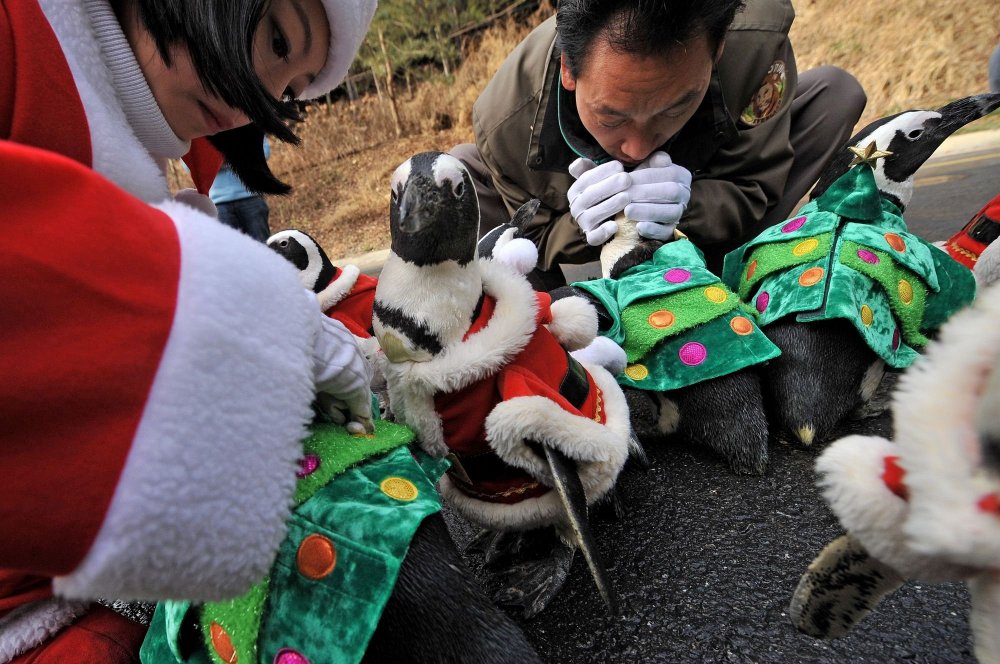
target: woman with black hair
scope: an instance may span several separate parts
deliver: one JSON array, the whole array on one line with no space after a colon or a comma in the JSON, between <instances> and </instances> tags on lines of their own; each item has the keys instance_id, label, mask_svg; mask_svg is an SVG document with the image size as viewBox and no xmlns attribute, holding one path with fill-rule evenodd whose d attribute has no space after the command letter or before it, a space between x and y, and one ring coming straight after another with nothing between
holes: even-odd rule
<instances>
[{"instance_id":1,"label":"woman with black hair","mask_svg":"<svg viewBox=\"0 0 1000 664\"><path fill-rule=\"evenodd\" d=\"M88 601L96 597L217 599L241 593L268 570L285 532L304 431L317 390L347 403L350 418L370 426L370 368L349 331L322 313L287 260L182 201L199 204L223 158L203 141L208 136L255 190L284 191L259 157L264 133L286 142L298 142L287 122L296 117L294 101L324 94L342 81L372 19L376 0L0 0L0 209L6 238L0 245L0 526L0 661L115 661L132 656L142 631ZM165 160L186 155L202 192L171 199L164 173Z\"/></svg>"}]
</instances>

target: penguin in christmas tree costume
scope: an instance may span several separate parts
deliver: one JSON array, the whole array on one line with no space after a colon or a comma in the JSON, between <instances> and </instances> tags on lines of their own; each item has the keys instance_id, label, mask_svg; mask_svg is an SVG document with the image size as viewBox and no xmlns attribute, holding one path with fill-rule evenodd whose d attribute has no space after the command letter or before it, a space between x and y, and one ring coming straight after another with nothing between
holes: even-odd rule
<instances>
[{"instance_id":1,"label":"penguin in christmas tree costume","mask_svg":"<svg viewBox=\"0 0 1000 664\"><path fill-rule=\"evenodd\" d=\"M666 243L640 238L634 223L620 215L617 234L601 249L602 279L574 283L569 288L588 297L598 308L600 333L624 349L627 363L617 380L625 389L634 430L645 441L672 435L709 446L726 459L735 473L762 474L768 462L768 427L756 366L775 358L780 352L756 326L754 313L707 268L702 254L684 235L676 231L674 239Z\"/></svg>"},{"instance_id":2,"label":"penguin in christmas tree costume","mask_svg":"<svg viewBox=\"0 0 1000 664\"><path fill-rule=\"evenodd\" d=\"M843 154L833 160L814 188L811 201L792 218L774 226L726 256L722 279L758 312L758 322L782 354L764 367L762 379L773 430L780 437L790 436L806 445L827 439L845 418L876 394L887 365L897 371L909 366L932 334L950 315L974 299L975 285L972 273L941 249L908 232L902 214L912 195L914 173L944 140L957 129L1000 106L1000 94L967 97L934 110L912 110L878 120L851 137Z\"/></svg>"},{"instance_id":3,"label":"penguin in christmas tree costume","mask_svg":"<svg viewBox=\"0 0 1000 664\"><path fill-rule=\"evenodd\" d=\"M543 608L564 583L576 548L580 548L606 601L612 597L586 525L586 507L609 493L628 456L630 430L626 402L614 378L600 366L587 366L573 359L568 351L587 346L597 334L596 312L587 301L574 296L553 303L547 294L535 292L521 273L504 263L477 259L478 203L469 173L461 162L447 154L431 152L414 155L393 173L390 210L391 250L379 278L374 307L374 330L382 348L378 362L387 382L391 415L416 430L422 449L438 459L448 457L453 465L437 485L445 500L462 516L482 528L502 533L488 560L504 587L496 599L532 616ZM532 548L540 554L527 561L513 554L515 547Z\"/></svg>"},{"instance_id":4,"label":"penguin in christmas tree costume","mask_svg":"<svg viewBox=\"0 0 1000 664\"><path fill-rule=\"evenodd\" d=\"M837 440L824 451L816 463L824 496L848 533L826 546L801 578L791 602L790 617L798 629L817 638L835 638L846 634L886 596L911 579L930 583L965 581L971 596L970 622L978 660L984 663L1000 662L1000 286L986 287L972 306L958 313L943 326L939 336L900 378L892 406L895 441L873 436L854 435Z\"/></svg>"}]
</instances>

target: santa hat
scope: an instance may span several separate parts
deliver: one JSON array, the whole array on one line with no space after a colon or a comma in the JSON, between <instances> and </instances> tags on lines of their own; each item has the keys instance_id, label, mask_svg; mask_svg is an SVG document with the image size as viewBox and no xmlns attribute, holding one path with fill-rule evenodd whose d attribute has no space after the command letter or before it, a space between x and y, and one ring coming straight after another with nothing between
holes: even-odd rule
<instances>
[{"instance_id":1,"label":"santa hat","mask_svg":"<svg viewBox=\"0 0 1000 664\"><path fill-rule=\"evenodd\" d=\"M322 0L330 26L331 35L329 51L325 65L311 84L302 91L298 98L304 100L316 98L327 93L339 85L345 78L366 34L376 9L377 0Z\"/></svg>"}]
</instances>

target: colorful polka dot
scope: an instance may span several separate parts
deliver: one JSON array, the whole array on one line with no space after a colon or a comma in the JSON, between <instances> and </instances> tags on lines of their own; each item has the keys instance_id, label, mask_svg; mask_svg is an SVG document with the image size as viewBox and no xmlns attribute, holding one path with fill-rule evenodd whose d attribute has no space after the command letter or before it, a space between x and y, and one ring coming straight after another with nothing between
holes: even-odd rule
<instances>
[{"instance_id":1,"label":"colorful polka dot","mask_svg":"<svg viewBox=\"0 0 1000 664\"><path fill-rule=\"evenodd\" d=\"M764 292L759 293L755 301L755 305L758 312L763 313L767 308L769 303L770 297L769 293L766 291L762 291Z\"/></svg>"},{"instance_id":2,"label":"colorful polka dot","mask_svg":"<svg viewBox=\"0 0 1000 664\"><path fill-rule=\"evenodd\" d=\"M906 279L901 279L898 284L898 291L900 298L903 303L908 305L912 303L914 294L911 284Z\"/></svg>"},{"instance_id":3,"label":"colorful polka dot","mask_svg":"<svg viewBox=\"0 0 1000 664\"><path fill-rule=\"evenodd\" d=\"M296 563L299 573L309 579L318 580L327 576L335 569L337 558L336 549L333 543L328 537L318 534L311 534L301 541L296 556Z\"/></svg>"},{"instance_id":4,"label":"colorful polka dot","mask_svg":"<svg viewBox=\"0 0 1000 664\"><path fill-rule=\"evenodd\" d=\"M906 249L906 244L902 237L894 233L885 233L884 238L891 248L898 252L904 252Z\"/></svg>"},{"instance_id":5,"label":"colorful polka dot","mask_svg":"<svg viewBox=\"0 0 1000 664\"><path fill-rule=\"evenodd\" d=\"M688 270L680 268L673 268L665 272L663 277L665 281L676 284L683 283L689 280L692 274Z\"/></svg>"},{"instance_id":6,"label":"colorful polka dot","mask_svg":"<svg viewBox=\"0 0 1000 664\"><path fill-rule=\"evenodd\" d=\"M879 263L880 261L879 257L870 251L863 249L859 249L857 252L857 256L863 261L869 264L875 265Z\"/></svg>"},{"instance_id":7,"label":"colorful polka dot","mask_svg":"<svg viewBox=\"0 0 1000 664\"><path fill-rule=\"evenodd\" d=\"M810 238L801 242L794 247L792 251L793 255L798 256L803 256L815 250L819 245L819 241L815 238Z\"/></svg>"},{"instance_id":8,"label":"colorful polka dot","mask_svg":"<svg viewBox=\"0 0 1000 664\"><path fill-rule=\"evenodd\" d=\"M725 302L727 298L727 294L725 290L717 286L710 286L704 290L704 295L708 301L718 304Z\"/></svg>"},{"instance_id":9,"label":"colorful polka dot","mask_svg":"<svg viewBox=\"0 0 1000 664\"><path fill-rule=\"evenodd\" d=\"M418 491L415 485L408 480L400 477L388 477L381 482L380 489L388 496L397 500L404 501L413 501L418 495Z\"/></svg>"},{"instance_id":10,"label":"colorful polka dot","mask_svg":"<svg viewBox=\"0 0 1000 664\"><path fill-rule=\"evenodd\" d=\"M755 258L749 265L746 272L746 280L750 280L753 276L758 266L758 262Z\"/></svg>"},{"instance_id":11,"label":"colorful polka dot","mask_svg":"<svg viewBox=\"0 0 1000 664\"><path fill-rule=\"evenodd\" d=\"M624 372L627 377L635 381L641 381L648 377L649 373L648 368L641 364L635 364L627 367Z\"/></svg>"},{"instance_id":12,"label":"colorful polka dot","mask_svg":"<svg viewBox=\"0 0 1000 664\"><path fill-rule=\"evenodd\" d=\"M698 342L690 342L683 345L678 352L679 357L682 363L689 366L696 366L704 362L707 357L707 351L704 345Z\"/></svg>"},{"instance_id":13,"label":"colorful polka dot","mask_svg":"<svg viewBox=\"0 0 1000 664\"><path fill-rule=\"evenodd\" d=\"M275 655L273 662L273 664L311 664L305 656L298 652L289 648L281 648Z\"/></svg>"},{"instance_id":14,"label":"colorful polka dot","mask_svg":"<svg viewBox=\"0 0 1000 664\"><path fill-rule=\"evenodd\" d=\"M317 455L309 453L302 458L298 460L300 468L296 473L297 478L301 479L310 475L318 469L320 464L320 459Z\"/></svg>"},{"instance_id":15,"label":"colorful polka dot","mask_svg":"<svg viewBox=\"0 0 1000 664\"><path fill-rule=\"evenodd\" d=\"M675 321L675 316L671 311L665 310L659 310L649 315L648 322L651 327L659 329L666 329L673 325Z\"/></svg>"},{"instance_id":16,"label":"colorful polka dot","mask_svg":"<svg viewBox=\"0 0 1000 664\"><path fill-rule=\"evenodd\" d=\"M869 326L873 323L874 315L872 309L867 305L863 305L860 309L860 314L862 321L865 326Z\"/></svg>"},{"instance_id":17,"label":"colorful polka dot","mask_svg":"<svg viewBox=\"0 0 1000 664\"><path fill-rule=\"evenodd\" d=\"M892 351L897 351L901 344L901 335L898 327L893 331L892 344Z\"/></svg>"},{"instance_id":18,"label":"colorful polka dot","mask_svg":"<svg viewBox=\"0 0 1000 664\"><path fill-rule=\"evenodd\" d=\"M213 648L220 659L228 664L237 664L238 658L230 636L224 628L217 622L213 621L210 626L210 637Z\"/></svg>"},{"instance_id":19,"label":"colorful polka dot","mask_svg":"<svg viewBox=\"0 0 1000 664\"><path fill-rule=\"evenodd\" d=\"M752 333L754 328L752 322L744 316L736 316L730 320L730 328L738 335L748 335Z\"/></svg>"},{"instance_id":20,"label":"colorful polka dot","mask_svg":"<svg viewBox=\"0 0 1000 664\"><path fill-rule=\"evenodd\" d=\"M799 284L804 287L815 285L822 280L824 273L824 268L814 267L804 271L800 276L798 280Z\"/></svg>"},{"instance_id":21,"label":"colorful polka dot","mask_svg":"<svg viewBox=\"0 0 1000 664\"><path fill-rule=\"evenodd\" d=\"M807 221L807 217L801 216L786 222L781 228L781 232L786 233L791 233L800 229Z\"/></svg>"}]
</instances>

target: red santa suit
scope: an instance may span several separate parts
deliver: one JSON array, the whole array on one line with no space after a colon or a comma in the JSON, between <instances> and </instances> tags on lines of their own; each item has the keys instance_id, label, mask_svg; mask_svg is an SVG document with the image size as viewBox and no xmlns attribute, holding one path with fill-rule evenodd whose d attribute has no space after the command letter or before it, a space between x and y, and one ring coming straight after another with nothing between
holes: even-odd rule
<instances>
[{"instance_id":1,"label":"red santa suit","mask_svg":"<svg viewBox=\"0 0 1000 664\"><path fill-rule=\"evenodd\" d=\"M0 0L0 201L6 237L0 245L0 377L0 663L46 640L83 612L92 598L149 599L180 597L210 600L238 594L266 573L285 532L303 434L314 395L314 343L320 327L315 299L305 293L292 266L265 247L170 198L161 163L189 149L168 129L106 0Z\"/></svg>"}]
</instances>

